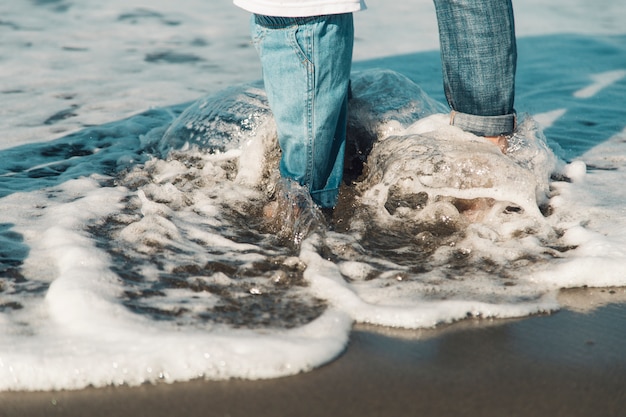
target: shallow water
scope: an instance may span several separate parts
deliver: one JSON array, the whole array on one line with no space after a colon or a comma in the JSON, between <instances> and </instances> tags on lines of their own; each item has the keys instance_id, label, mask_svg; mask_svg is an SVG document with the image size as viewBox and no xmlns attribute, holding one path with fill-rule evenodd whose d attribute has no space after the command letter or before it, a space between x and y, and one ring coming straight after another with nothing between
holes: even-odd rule
<instances>
[{"instance_id":1,"label":"shallow water","mask_svg":"<svg viewBox=\"0 0 626 417\"><path fill-rule=\"evenodd\" d=\"M2 58L14 84L0 88L11 104L0 107L5 120L0 159L0 390L76 389L81 387L192 379L267 378L303 372L335 358L344 350L353 323L419 329L465 319L519 317L555 311L564 305L559 290L584 286L626 286L623 269L626 253L623 181L625 117L614 117L626 91L623 34L544 35L520 39L519 110L526 111L506 156L482 140L447 125L438 85L437 57L426 37L417 53L359 61L355 64L346 179L341 202L331 219L311 208L304 191L292 188L280 222L269 224L261 215L264 205L283 190L274 173L278 155L273 124L245 34L232 35L232 22L245 22L245 17L225 6L194 4L196 13L219 13L223 22L206 28L191 10L179 10L162 3L152 9L130 6L42 2L8 10L0 27L14 56ZM23 69L37 61L37 51L49 64L28 75ZM206 84L193 85L187 78L211 74ZM89 74L103 77L110 69L116 75L106 82L95 82ZM110 50L106 67L98 57L99 50ZM241 73L228 70L230 63L244 62ZM67 33L58 23L70 19Z\"/></svg>"}]
</instances>

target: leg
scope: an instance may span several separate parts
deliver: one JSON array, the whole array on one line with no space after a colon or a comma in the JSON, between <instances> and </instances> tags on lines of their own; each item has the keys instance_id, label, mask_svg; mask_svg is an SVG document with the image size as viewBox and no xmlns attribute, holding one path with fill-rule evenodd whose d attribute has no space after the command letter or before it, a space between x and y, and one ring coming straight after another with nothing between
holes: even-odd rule
<instances>
[{"instance_id":1,"label":"leg","mask_svg":"<svg viewBox=\"0 0 626 417\"><path fill-rule=\"evenodd\" d=\"M510 134L515 128L514 96L516 63L517 57L513 12L511 0L434 0L436 6L439 29L445 93L452 110L451 124L477 135L489 137Z\"/></svg>"},{"instance_id":2,"label":"leg","mask_svg":"<svg viewBox=\"0 0 626 417\"><path fill-rule=\"evenodd\" d=\"M279 143L282 153L280 164L281 176L295 181L307 187L314 201L322 207L335 207L343 172L347 117L347 94L351 67L353 40L353 23L351 14L294 18L272 17L257 15L253 17L253 37L261 59L266 92L277 126Z\"/></svg>"}]
</instances>

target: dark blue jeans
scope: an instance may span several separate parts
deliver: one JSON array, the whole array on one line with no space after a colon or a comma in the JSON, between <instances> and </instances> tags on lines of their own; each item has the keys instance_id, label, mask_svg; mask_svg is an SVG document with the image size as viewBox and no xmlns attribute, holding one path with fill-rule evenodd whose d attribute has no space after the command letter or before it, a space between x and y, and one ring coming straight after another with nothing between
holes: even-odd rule
<instances>
[{"instance_id":1,"label":"dark blue jeans","mask_svg":"<svg viewBox=\"0 0 626 417\"><path fill-rule=\"evenodd\" d=\"M433 0L436 6L439 29L445 93L449 104L452 109L451 124L480 136L495 136L512 133L516 122L514 107L515 78L517 55L513 12L511 0Z\"/></svg>"}]
</instances>

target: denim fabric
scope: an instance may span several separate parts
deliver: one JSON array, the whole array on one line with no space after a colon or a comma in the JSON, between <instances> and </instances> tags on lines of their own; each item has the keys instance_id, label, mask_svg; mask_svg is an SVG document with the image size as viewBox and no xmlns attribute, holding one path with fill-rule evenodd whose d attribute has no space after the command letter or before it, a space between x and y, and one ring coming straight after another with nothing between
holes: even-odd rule
<instances>
[{"instance_id":1,"label":"denim fabric","mask_svg":"<svg viewBox=\"0 0 626 417\"><path fill-rule=\"evenodd\" d=\"M334 207L337 201L339 188L342 178L346 135L347 113L347 97L352 57L354 31L352 13L344 14L295 18L253 15L251 24L253 41L259 54L263 70L263 78L268 100L276 121L279 143L282 153L279 169L282 177L291 179L308 188L314 201L322 207Z\"/></svg>"},{"instance_id":2,"label":"denim fabric","mask_svg":"<svg viewBox=\"0 0 626 417\"><path fill-rule=\"evenodd\" d=\"M514 93L517 55L513 11L511 0L433 0L436 7L440 38L445 93L452 110L451 124L480 136L494 136L512 133L515 128Z\"/></svg>"}]
</instances>

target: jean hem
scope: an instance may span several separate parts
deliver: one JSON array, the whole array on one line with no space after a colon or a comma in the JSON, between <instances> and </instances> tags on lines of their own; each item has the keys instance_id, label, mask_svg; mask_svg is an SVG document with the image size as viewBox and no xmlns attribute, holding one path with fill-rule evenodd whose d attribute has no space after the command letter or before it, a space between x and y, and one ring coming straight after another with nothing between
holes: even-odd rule
<instances>
[{"instance_id":1,"label":"jean hem","mask_svg":"<svg viewBox=\"0 0 626 417\"><path fill-rule=\"evenodd\" d=\"M494 136L507 135L511 134L515 131L517 118L515 113L505 115L493 116L479 116L453 111L451 113L450 124L460 128L465 131L480 136Z\"/></svg>"},{"instance_id":2,"label":"jean hem","mask_svg":"<svg viewBox=\"0 0 626 417\"><path fill-rule=\"evenodd\" d=\"M316 204L323 208L333 208L337 205L339 190L338 188L334 189L327 189L316 191L310 191L311 197Z\"/></svg>"}]
</instances>

